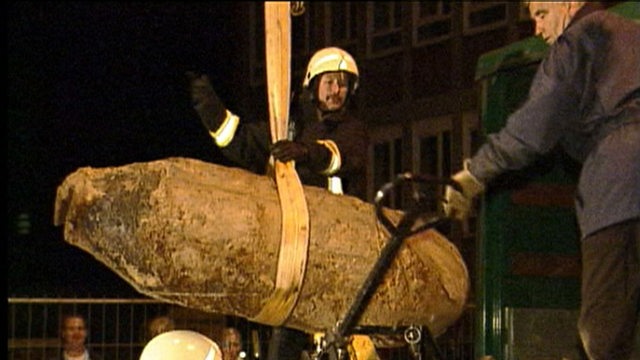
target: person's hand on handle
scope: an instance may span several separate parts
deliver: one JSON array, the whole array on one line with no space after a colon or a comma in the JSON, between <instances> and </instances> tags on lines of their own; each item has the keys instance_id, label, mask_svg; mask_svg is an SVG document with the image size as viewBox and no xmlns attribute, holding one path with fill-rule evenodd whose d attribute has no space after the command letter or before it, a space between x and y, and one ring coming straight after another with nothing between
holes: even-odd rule
<instances>
[{"instance_id":1,"label":"person's hand on handle","mask_svg":"<svg viewBox=\"0 0 640 360\"><path fill-rule=\"evenodd\" d=\"M443 208L444 212L447 217L459 220L463 220L467 218L472 207L474 198L481 194L485 191L485 185L476 178L468 169L468 162L465 161L464 169L453 175L451 179L459 185L460 191L449 185L446 186L443 200Z\"/></svg>"}]
</instances>

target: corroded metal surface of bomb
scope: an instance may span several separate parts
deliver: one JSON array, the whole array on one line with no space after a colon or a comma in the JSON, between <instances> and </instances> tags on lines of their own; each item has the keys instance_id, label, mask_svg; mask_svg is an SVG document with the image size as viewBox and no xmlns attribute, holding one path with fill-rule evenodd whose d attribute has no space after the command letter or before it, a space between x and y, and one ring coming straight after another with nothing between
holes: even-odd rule
<instances>
[{"instance_id":1,"label":"corroded metal surface of bomb","mask_svg":"<svg viewBox=\"0 0 640 360\"><path fill-rule=\"evenodd\" d=\"M86 251L132 285L140 293L159 300L209 312L238 316L250 319L258 313L274 288L281 233L281 218L279 200L273 179L236 168L222 166L187 158L168 158L155 161L103 168L80 168L68 176L58 188L55 209L55 224L63 227L65 241ZM309 332L326 331L345 315L390 236L377 219L374 205L353 197L329 194L325 189L305 187L310 219L310 232L307 265L299 298L285 325ZM461 255L451 242L435 230L427 230L411 236L405 240L360 318L359 325L384 326L427 325L435 336L442 333L462 315L469 289L469 276ZM397 221L404 213L388 210L389 218Z\"/></svg>"}]
</instances>

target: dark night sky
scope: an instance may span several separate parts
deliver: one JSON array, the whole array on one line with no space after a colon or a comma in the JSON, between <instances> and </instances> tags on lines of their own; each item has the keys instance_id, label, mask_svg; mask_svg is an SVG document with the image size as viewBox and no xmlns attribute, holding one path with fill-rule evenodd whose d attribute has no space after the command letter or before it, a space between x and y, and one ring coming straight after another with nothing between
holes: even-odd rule
<instances>
[{"instance_id":1,"label":"dark night sky","mask_svg":"<svg viewBox=\"0 0 640 360\"><path fill-rule=\"evenodd\" d=\"M231 38L236 28L228 24L230 3L56 2L14 2L7 7L8 31L8 209L9 220L8 243L8 296L111 296L135 294L126 283L88 254L64 242L61 229L52 224L56 188L66 176L83 166L106 167L153 160L174 156L182 156L223 163L190 107L184 72L188 70L202 70L210 74L217 90L230 108L234 108L234 94L239 93L238 85L228 75L237 64ZM16 219L23 211L31 214L32 233L28 235L17 236Z\"/></svg>"}]
</instances>

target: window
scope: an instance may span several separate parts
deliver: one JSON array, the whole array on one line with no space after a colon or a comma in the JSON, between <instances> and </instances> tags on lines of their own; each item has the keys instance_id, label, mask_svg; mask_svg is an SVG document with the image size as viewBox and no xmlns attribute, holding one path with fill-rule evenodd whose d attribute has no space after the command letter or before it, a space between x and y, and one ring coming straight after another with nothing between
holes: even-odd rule
<instances>
[{"instance_id":1,"label":"window","mask_svg":"<svg viewBox=\"0 0 640 360\"><path fill-rule=\"evenodd\" d=\"M417 174L446 178L450 177L457 169L452 168L453 159L452 154L453 150L452 143L453 116L444 116L426 119L412 123L412 171ZM463 113L462 142L463 159L469 157L474 153L481 141L478 130L479 120L477 113ZM429 204L433 205L432 211L437 211L437 195L442 194L443 188L433 194L433 199L427 199ZM465 221L463 228L464 234L470 234L473 230L470 226L474 220Z\"/></svg>"},{"instance_id":2,"label":"window","mask_svg":"<svg viewBox=\"0 0 640 360\"><path fill-rule=\"evenodd\" d=\"M371 173L368 177L368 199L374 199L375 194L383 185L394 180L399 173L403 172L402 165L402 127L398 124L397 124L370 129L370 142L369 167ZM395 193L389 195L384 205L389 207L398 209L402 207L401 194Z\"/></svg>"},{"instance_id":3,"label":"window","mask_svg":"<svg viewBox=\"0 0 640 360\"><path fill-rule=\"evenodd\" d=\"M325 2L325 15L324 26L326 43L341 47L345 49L353 48L357 42L358 28L356 2Z\"/></svg>"},{"instance_id":4,"label":"window","mask_svg":"<svg viewBox=\"0 0 640 360\"><path fill-rule=\"evenodd\" d=\"M449 38L452 30L451 13L451 6L450 2L444 1L434 1L432 2L412 2L412 14L413 22L412 36L413 46L418 46L430 44L447 39Z\"/></svg>"},{"instance_id":5,"label":"window","mask_svg":"<svg viewBox=\"0 0 640 360\"><path fill-rule=\"evenodd\" d=\"M451 173L451 142L452 116L441 117L422 120L412 124L412 152L413 156L412 163L412 171L417 174L425 175L444 178L449 177ZM437 198L442 189L436 192L433 188L428 188L432 193L425 194L432 211L437 211Z\"/></svg>"},{"instance_id":6,"label":"window","mask_svg":"<svg viewBox=\"0 0 640 360\"><path fill-rule=\"evenodd\" d=\"M368 2L366 7L367 11L367 57L374 57L387 55L401 50L402 42L402 18L401 10L402 2Z\"/></svg>"},{"instance_id":7,"label":"window","mask_svg":"<svg viewBox=\"0 0 640 360\"><path fill-rule=\"evenodd\" d=\"M442 117L426 119L413 123L412 134L412 147L413 159L412 163L413 171L439 177L448 177L451 173L451 139L452 119L451 115Z\"/></svg>"},{"instance_id":8,"label":"window","mask_svg":"<svg viewBox=\"0 0 640 360\"><path fill-rule=\"evenodd\" d=\"M463 3L464 25L464 35L471 35L480 32L496 29L507 24L508 2L501 1L503 2L488 1L484 2L470 1L466 1Z\"/></svg>"}]
</instances>

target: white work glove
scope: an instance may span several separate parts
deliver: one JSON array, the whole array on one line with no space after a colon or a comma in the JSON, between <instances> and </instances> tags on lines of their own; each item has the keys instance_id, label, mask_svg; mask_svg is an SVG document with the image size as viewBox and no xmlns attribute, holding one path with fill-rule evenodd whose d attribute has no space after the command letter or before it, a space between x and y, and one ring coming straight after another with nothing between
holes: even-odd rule
<instances>
[{"instance_id":1,"label":"white work glove","mask_svg":"<svg viewBox=\"0 0 640 360\"><path fill-rule=\"evenodd\" d=\"M446 186L443 201L443 208L444 212L447 217L459 220L463 220L467 218L473 204L473 199L477 196L483 193L485 189L485 185L481 182L472 174L468 171L468 161L464 161L464 169L453 175L452 180L458 183L463 192L456 190L453 186L449 185Z\"/></svg>"}]
</instances>

